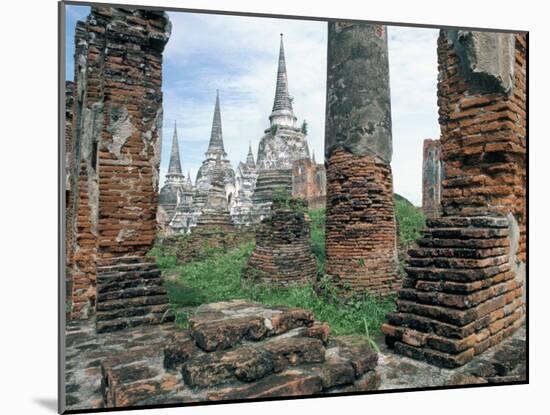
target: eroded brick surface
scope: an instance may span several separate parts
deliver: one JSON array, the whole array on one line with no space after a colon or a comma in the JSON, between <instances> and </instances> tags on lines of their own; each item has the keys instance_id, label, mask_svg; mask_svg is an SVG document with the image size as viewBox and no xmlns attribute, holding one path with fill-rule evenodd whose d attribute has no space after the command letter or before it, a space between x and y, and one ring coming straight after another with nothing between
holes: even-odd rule
<instances>
[{"instance_id":1,"label":"eroded brick surface","mask_svg":"<svg viewBox=\"0 0 550 415\"><path fill-rule=\"evenodd\" d=\"M273 202L271 215L263 220L256 230L256 244L242 276L252 282L285 286L302 285L315 281L317 274L317 268L316 261L311 249L310 234L310 226L307 216L301 211L297 210L295 204L302 204L297 200L292 200L289 207L283 206L277 201Z\"/></svg>"},{"instance_id":2,"label":"eroded brick surface","mask_svg":"<svg viewBox=\"0 0 550 415\"><path fill-rule=\"evenodd\" d=\"M162 52L170 34L170 24L166 14L161 12L116 8L92 7L88 19L77 23L75 38L75 71L76 93L74 101L71 189L73 211L69 213L69 227L74 234L69 240L71 292L69 298L72 318L85 318L91 316L101 299L97 292L98 274L97 264L103 262L110 266L124 265L125 257L141 258L147 267L145 255L150 249L156 236L156 215L162 117ZM134 296L120 291L120 299ZM132 305L133 313L138 310Z\"/></svg>"}]
</instances>

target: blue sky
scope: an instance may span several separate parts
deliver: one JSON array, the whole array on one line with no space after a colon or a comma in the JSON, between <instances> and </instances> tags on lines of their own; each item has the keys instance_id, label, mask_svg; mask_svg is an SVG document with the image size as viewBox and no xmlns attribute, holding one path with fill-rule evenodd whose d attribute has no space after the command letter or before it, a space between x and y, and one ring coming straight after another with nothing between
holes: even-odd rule
<instances>
[{"instance_id":1,"label":"blue sky","mask_svg":"<svg viewBox=\"0 0 550 415\"><path fill-rule=\"evenodd\" d=\"M167 169L174 119L178 124L179 145L184 173L190 170L193 181L204 157L210 134L216 89L220 89L222 124L225 148L234 167L246 158L249 141L255 154L260 139L268 126L275 88L279 40L279 33L284 33L285 50L290 93L294 98L294 110L300 124L305 118L309 126L308 142L319 163L324 152L324 134L326 71L326 42L327 24L322 22L170 12L172 35L165 49L163 71L164 113L163 144L161 162L161 185ZM437 78L436 42L438 31L433 29L393 27L388 28L392 105L393 141L394 153L392 163L395 190L417 205L421 204L422 143L424 138L439 138L436 88ZM85 18L89 11L87 6L67 6L67 77L71 80L73 75L74 27L77 20Z\"/></svg>"}]
</instances>

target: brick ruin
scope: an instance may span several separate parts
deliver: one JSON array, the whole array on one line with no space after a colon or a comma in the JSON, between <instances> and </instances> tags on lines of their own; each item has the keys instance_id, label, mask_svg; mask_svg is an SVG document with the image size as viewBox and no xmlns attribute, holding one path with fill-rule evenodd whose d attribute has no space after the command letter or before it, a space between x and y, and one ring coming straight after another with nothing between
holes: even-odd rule
<instances>
[{"instance_id":1,"label":"brick ruin","mask_svg":"<svg viewBox=\"0 0 550 415\"><path fill-rule=\"evenodd\" d=\"M72 210L68 212L68 227L74 235L67 251L71 255L68 272L73 282L69 298L72 318L87 318L96 312L97 331L108 331L141 324L156 323L174 318L168 311L168 299L160 283L160 273L153 260L145 257L155 241L158 179L162 117L162 52L171 32L171 25L166 14L161 12L120 8L92 7L88 19L77 23L76 30L74 120L73 124L72 169L70 173Z\"/></svg>"},{"instance_id":2,"label":"brick ruin","mask_svg":"<svg viewBox=\"0 0 550 415\"><path fill-rule=\"evenodd\" d=\"M367 290L374 295L386 295L395 292L399 285L397 270L396 227L391 166L392 146L387 34L385 26L353 23L329 22L328 39L327 112L326 121L325 154L327 166L326 247L327 259L326 272L341 284L348 284L355 291Z\"/></svg>"},{"instance_id":3,"label":"brick ruin","mask_svg":"<svg viewBox=\"0 0 550 415\"><path fill-rule=\"evenodd\" d=\"M441 212L441 195L442 169L440 140L425 139L423 145L422 185L422 211L426 217L431 218L439 216Z\"/></svg>"},{"instance_id":4,"label":"brick ruin","mask_svg":"<svg viewBox=\"0 0 550 415\"><path fill-rule=\"evenodd\" d=\"M522 35L499 33L441 30L438 42L439 79L438 83L439 117L442 132L441 145L445 179L442 183L442 217L430 220L418 247L411 250L402 291L398 292L397 312L388 315L388 323L382 327L387 343L399 353L446 367L460 366L514 332L523 322L526 249L526 111L526 38Z\"/></svg>"},{"instance_id":5,"label":"brick ruin","mask_svg":"<svg viewBox=\"0 0 550 415\"><path fill-rule=\"evenodd\" d=\"M326 201L326 172L324 164L317 164L315 160L315 155L313 154L311 159L309 158L298 160L293 163L292 170L292 196L306 201L308 207L313 209L325 207Z\"/></svg>"},{"instance_id":6,"label":"brick ruin","mask_svg":"<svg viewBox=\"0 0 550 415\"><path fill-rule=\"evenodd\" d=\"M376 390L381 380L374 370L378 359L377 353L370 349L365 340L356 340L345 337L330 337L330 326L317 322L310 311L297 308L269 307L240 300L201 305L190 320L190 328L172 333L154 347L138 347L106 359L101 365L103 407L109 408L164 403L175 403L296 396L342 392Z\"/></svg>"},{"instance_id":7,"label":"brick ruin","mask_svg":"<svg viewBox=\"0 0 550 415\"><path fill-rule=\"evenodd\" d=\"M303 203L299 200L290 200L288 207L278 199L273 201L271 215L263 220L256 230L256 244L243 273L243 278L255 283L283 286L305 285L316 281L317 271L316 261L311 249L310 234L310 228L307 217L303 212Z\"/></svg>"}]
</instances>

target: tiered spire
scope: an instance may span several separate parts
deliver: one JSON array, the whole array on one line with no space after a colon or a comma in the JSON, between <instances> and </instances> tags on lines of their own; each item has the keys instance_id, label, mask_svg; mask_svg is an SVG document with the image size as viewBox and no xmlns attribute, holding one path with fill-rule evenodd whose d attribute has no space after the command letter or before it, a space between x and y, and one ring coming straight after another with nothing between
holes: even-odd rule
<instances>
[{"instance_id":1,"label":"tiered spire","mask_svg":"<svg viewBox=\"0 0 550 415\"><path fill-rule=\"evenodd\" d=\"M180 176L183 178L180 159L179 150L176 121L174 121L174 131L172 141L172 145L170 159L167 176Z\"/></svg>"},{"instance_id":2,"label":"tiered spire","mask_svg":"<svg viewBox=\"0 0 550 415\"><path fill-rule=\"evenodd\" d=\"M283 35L281 32L280 45L276 89L272 112L269 118L272 124L277 124L294 126L296 119L293 112L292 101L288 91L288 82L283 41Z\"/></svg>"},{"instance_id":3,"label":"tiered spire","mask_svg":"<svg viewBox=\"0 0 550 415\"><path fill-rule=\"evenodd\" d=\"M216 100L214 113L211 134L208 150L209 153L225 153L224 149L223 140L221 120L220 104L219 97L219 90L217 90Z\"/></svg>"},{"instance_id":4,"label":"tiered spire","mask_svg":"<svg viewBox=\"0 0 550 415\"><path fill-rule=\"evenodd\" d=\"M254 157L251 146L251 142L249 145L249 149L247 157L247 162L246 160L247 165L252 166L250 167L255 167Z\"/></svg>"},{"instance_id":5,"label":"tiered spire","mask_svg":"<svg viewBox=\"0 0 550 415\"><path fill-rule=\"evenodd\" d=\"M312 161L315 165L316 162L315 157L315 153L313 149L312 154Z\"/></svg>"}]
</instances>

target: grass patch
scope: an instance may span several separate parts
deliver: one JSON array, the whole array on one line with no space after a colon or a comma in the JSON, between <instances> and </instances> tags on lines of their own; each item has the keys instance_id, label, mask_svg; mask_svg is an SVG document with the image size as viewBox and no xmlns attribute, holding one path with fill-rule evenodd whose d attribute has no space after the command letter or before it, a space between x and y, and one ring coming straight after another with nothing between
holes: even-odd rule
<instances>
[{"instance_id":1,"label":"grass patch","mask_svg":"<svg viewBox=\"0 0 550 415\"><path fill-rule=\"evenodd\" d=\"M311 210L308 213L311 220L310 226L311 234L311 243L312 251L316 258L317 264L318 274L322 276L325 272L326 251L325 250L325 208L321 208L317 209Z\"/></svg>"},{"instance_id":2,"label":"grass patch","mask_svg":"<svg viewBox=\"0 0 550 415\"><path fill-rule=\"evenodd\" d=\"M412 203L405 198L395 193L394 196L396 218L399 225L399 234L400 242L407 246L421 237L421 231L425 226L425 218L420 208L415 207Z\"/></svg>"},{"instance_id":3,"label":"grass patch","mask_svg":"<svg viewBox=\"0 0 550 415\"><path fill-rule=\"evenodd\" d=\"M387 313L394 310L394 302L392 298L380 299L372 297L367 294L345 298L324 278L316 291L313 285L288 288L269 287L241 282L241 273L254 247L254 243L244 243L239 247L224 254L209 258L203 261L178 266L166 267L173 261L163 256L161 249L152 251L165 274L177 273L179 277L174 281L166 281L168 295L176 313L178 323L185 327L189 311L182 307L240 298L256 301L266 305L281 305L311 309L318 319L330 323L333 335L358 334L368 337L377 336Z\"/></svg>"}]
</instances>

